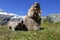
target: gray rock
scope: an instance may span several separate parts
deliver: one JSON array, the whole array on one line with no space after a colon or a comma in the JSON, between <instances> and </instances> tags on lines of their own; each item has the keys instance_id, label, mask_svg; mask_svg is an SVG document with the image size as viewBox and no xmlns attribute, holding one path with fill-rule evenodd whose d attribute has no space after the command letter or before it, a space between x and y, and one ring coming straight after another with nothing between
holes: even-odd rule
<instances>
[{"instance_id":1,"label":"gray rock","mask_svg":"<svg viewBox=\"0 0 60 40\"><path fill-rule=\"evenodd\" d=\"M47 18L48 22L60 22L60 14L50 14L52 15L48 15Z\"/></svg>"}]
</instances>

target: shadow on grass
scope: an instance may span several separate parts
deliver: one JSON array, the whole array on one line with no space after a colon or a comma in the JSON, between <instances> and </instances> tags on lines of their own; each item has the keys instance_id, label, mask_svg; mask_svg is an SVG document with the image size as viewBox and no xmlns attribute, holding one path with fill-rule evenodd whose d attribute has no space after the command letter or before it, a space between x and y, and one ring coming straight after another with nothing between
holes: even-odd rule
<instances>
[{"instance_id":1,"label":"shadow on grass","mask_svg":"<svg viewBox=\"0 0 60 40\"><path fill-rule=\"evenodd\" d=\"M17 31L21 30L19 31L28 31L28 29L24 24L22 25L23 24L16 26L15 30ZM39 30L44 30L44 28L40 28ZM19 28L19 26L20 26L20 27Z\"/></svg>"},{"instance_id":2,"label":"shadow on grass","mask_svg":"<svg viewBox=\"0 0 60 40\"><path fill-rule=\"evenodd\" d=\"M29 30L25 27L20 27L22 28L17 28L14 30L19 31L19 30L22 31L27 31ZM41 28L38 30L44 30L46 28Z\"/></svg>"},{"instance_id":3,"label":"shadow on grass","mask_svg":"<svg viewBox=\"0 0 60 40\"><path fill-rule=\"evenodd\" d=\"M20 30L21 31L28 31L28 30L24 24L23 26L15 28L16 31Z\"/></svg>"},{"instance_id":4,"label":"shadow on grass","mask_svg":"<svg viewBox=\"0 0 60 40\"><path fill-rule=\"evenodd\" d=\"M38 30L44 30L46 28L41 28Z\"/></svg>"}]
</instances>

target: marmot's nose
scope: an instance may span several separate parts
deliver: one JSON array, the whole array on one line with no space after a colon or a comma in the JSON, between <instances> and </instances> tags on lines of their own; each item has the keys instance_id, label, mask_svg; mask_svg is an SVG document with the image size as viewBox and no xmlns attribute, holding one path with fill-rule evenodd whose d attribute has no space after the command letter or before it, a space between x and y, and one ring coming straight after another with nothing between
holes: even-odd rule
<instances>
[{"instance_id":1,"label":"marmot's nose","mask_svg":"<svg viewBox=\"0 0 60 40\"><path fill-rule=\"evenodd\" d=\"M32 13L35 15L39 14L35 11Z\"/></svg>"}]
</instances>

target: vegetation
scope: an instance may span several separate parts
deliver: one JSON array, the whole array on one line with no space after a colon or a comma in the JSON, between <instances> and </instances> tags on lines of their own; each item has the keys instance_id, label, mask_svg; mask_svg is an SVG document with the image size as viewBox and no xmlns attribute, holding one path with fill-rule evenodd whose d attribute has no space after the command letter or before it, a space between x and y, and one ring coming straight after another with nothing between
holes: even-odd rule
<instances>
[{"instance_id":1,"label":"vegetation","mask_svg":"<svg viewBox=\"0 0 60 40\"><path fill-rule=\"evenodd\" d=\"M51 23L45 22L41 24L41 29L37 31L22 31L20 30L16 31L12 31L7 29L7 26L0 26L0 40L60 40L60 23Z\"/></svg>"}]
</instances>

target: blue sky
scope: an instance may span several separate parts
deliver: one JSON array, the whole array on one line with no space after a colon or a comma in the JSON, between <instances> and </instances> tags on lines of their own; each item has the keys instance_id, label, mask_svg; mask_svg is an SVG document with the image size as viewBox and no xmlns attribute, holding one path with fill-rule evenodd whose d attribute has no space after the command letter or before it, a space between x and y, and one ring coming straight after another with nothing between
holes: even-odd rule
<instances>
[{"instance_id":1,"label":"blue sky","mask_svg":"<svg viewBox=\"0 0 60 40\"><path fill-rule=\"evenodd\" d=\"M4 10L5 11L10 13L14 13L18 15L26 15L28 11L28 10L34 2L39 2L41 7L42 12L42 16L46 16L53 13L60 13L60 0L0 0L0 9Z\"/></svg>"}]
</instances>

